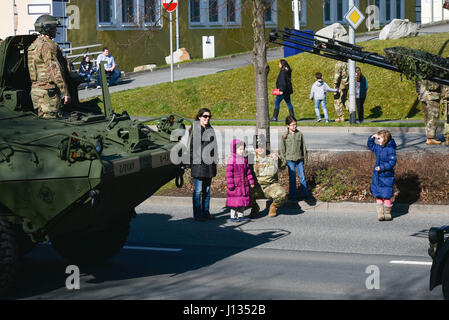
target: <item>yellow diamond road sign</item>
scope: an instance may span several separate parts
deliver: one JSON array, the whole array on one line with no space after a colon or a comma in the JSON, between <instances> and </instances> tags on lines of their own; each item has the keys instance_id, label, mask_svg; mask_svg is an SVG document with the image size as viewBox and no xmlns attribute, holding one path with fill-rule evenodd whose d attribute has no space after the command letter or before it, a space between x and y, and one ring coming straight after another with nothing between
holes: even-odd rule
<instances>
[{"instance_id":1,"label":"yellow diamond road sign","mask_svg":"<svg viewBox=\"0 0 449 320\"><path fill-rule=\"evenodd\" d=\"M353 29L357 29L360 24L362 23L365 18L358 8L355 6L354 6L346 13L345 18L345 19L348 23Z\"/></svg>"}]
</instances>

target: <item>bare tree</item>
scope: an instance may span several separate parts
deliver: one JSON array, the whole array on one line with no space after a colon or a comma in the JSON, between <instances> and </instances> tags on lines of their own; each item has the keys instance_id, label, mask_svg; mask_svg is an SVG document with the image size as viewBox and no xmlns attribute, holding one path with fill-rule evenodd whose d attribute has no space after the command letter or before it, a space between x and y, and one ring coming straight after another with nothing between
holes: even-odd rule
<instances>
[{"instance_id":1,"label":"bare tree","mask_svg":"<svg viewBox=\"0 0 449 320\"><path fill-rule=\"evenodd\" d=\"M253 61L255 78L256 100L256 134L266 136L266 150L270 150L270 125L269 118L267 77L269 69L267 61L267 52L265 36L265 26L264 13L271 3L264 0L252 0L253 6L253 23L252 21L254 46L253 49Z\"/></svg>"}]
</instances>

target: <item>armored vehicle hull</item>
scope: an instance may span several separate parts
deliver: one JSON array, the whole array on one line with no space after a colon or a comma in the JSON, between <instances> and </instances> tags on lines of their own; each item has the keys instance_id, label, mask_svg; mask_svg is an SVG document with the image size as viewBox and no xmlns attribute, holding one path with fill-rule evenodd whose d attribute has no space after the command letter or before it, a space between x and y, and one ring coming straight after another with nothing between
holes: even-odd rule
<instances>
[{"instance_id":1,"label":"armored vehicle hull","mask_svg":"<svg viewBox=\"0 0 449 320\"><path fill-rule=\"evenodd\" d=\"M101 262L111 257L121 249L127 238L130 220L135 216L134 208L157 191L162 186L176 177L182 177L183 171L179 164L173 164L170 156L185 131L184 118L176 115L151 120L162 123L158 130L153 130L143 122L132 120L127 113L117 114L112 109L103 66L101 67L103 100L97 98L84 102L79 102L76 89L77 84L65 68L73 103L64 107L57 119L41 119L35 114L30 97L31 84L28 77L26 49L37 36L18 36L7 38L0 46L0 279L0 292L5 290L13 281L18 259L36 243L50 241L58 252L73 263L86 264Z\"/></svg>"}]
</instances>

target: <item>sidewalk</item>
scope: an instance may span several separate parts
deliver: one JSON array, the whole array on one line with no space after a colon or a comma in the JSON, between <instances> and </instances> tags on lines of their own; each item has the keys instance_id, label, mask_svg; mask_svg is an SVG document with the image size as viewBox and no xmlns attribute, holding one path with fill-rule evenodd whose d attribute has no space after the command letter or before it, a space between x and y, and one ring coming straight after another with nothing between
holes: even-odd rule
<instances>
[{"instance_id":1,"label":"sidewalk","mask_svg":"<svg viewBox=\"0 0 449 320\"><path fill-rule=\"evenodd\" d=\"M309 212L321 212L356 213L365 212L368 214L375 212L375 203L355 202L325 202L317 201L316 205L312 206L309 205L303 201L299 201L299 206L301 210ZM413 204L394 204L394 212L401 215L406 214L441 214L449 212L449 205L435 205ZM154 196L141 203L147 205L165 205L170 204L170 206L183 206L192 207L192 197L186 197ZM210 205L214 207L226 207L226 198L211 198ZM265 199L259 199L257 201L261 211L265 210L270 202ZM286 210L293 210L288 203L284 206Z\"/></svg>"}]
</instances>

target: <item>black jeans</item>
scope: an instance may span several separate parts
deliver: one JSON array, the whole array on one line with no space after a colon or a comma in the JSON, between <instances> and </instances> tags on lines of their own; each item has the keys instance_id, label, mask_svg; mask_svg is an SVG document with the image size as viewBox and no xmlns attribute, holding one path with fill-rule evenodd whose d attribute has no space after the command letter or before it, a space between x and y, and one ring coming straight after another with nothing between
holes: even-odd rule
<instances>
[{"instance_id":1,"label":"black jeans","mask_svg":"<svg viewBox=\"0 0 449 320\"><path fill-rule=\"evenodd\" d=\"M364 119L364 103L366 98L356 98L356 105L358 118L359 122L362 122Z\"/></svg>"}]
</instances>

